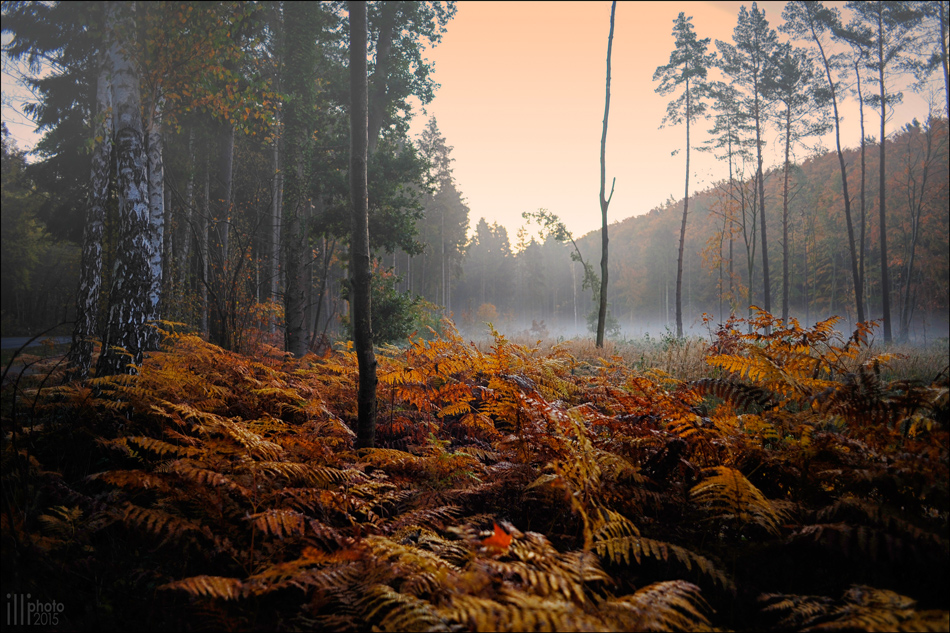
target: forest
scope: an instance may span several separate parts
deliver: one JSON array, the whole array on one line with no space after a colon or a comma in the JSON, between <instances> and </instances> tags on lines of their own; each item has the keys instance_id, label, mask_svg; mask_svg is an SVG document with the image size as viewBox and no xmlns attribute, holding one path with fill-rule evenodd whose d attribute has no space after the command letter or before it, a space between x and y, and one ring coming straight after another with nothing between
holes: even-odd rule
<instances>
[{"instance_id":1,"label":"forest","mask_svg":"<svg viewBox=\"0 0 950 633\"><path fill-rule=\"evenodd\" d=\"M606 170L615 2L603 31L607 65L601 155L601 230L578 236L545 208L525 209L516 234L476 216L453 170L453 147L432 115L415 137L409 124L438 94L439 83L426 53L452 28L456 2L2 2L5 62L17 62L34 99L25 109L44 136L28 154L3 123L1 334L32 340L2 354L0 548L6 628L60 630L947 630L950 626L950 241L948 20L942 2L787 2L776 30L755 3L740 9L732 42L711 42L684 12L671 23L670 60L653 75L656 93L671 98L662 124L683 130L684 194L620 218ZM699 192L690 189L690 152L713 153L724 175ZM929 116L888 128L904 91L927 96ZM859 106L861 138L842 138L840 107ZM783 162L765 165L765 146L779 147ZM835 148L815 148L812 139L833 133Z\"/></svg>"}]
</instances>

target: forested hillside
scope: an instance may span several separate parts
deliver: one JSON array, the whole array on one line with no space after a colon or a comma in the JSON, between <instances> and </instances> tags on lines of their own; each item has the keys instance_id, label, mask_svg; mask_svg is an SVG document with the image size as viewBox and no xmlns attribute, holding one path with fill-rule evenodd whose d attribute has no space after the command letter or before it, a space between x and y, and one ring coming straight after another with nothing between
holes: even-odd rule
<instances>
[{"instance_id":1,"label":"forested hillside","mask_svg":"<svg viewBox=\"0 0 950 633\"><path fill-rule=\"evenodd\" d=\"M918 340L946 333L948 306L948 226L950 222L947 175L947 120L937 118L930 124L908 125L888 141L887 175L890 194L888 227L893 245L890 258L894 298L899 298L901 314L907 313L907 334ZM575 301L582 333L592 306L590 292L581 288L583 273L579 264L570 261L570 245L536 239L537 224L526 225L532 234L513 245L505 229L480 222L468 250L452 307L461 323L477 318L476 311L486 302L494 306L503 323L507 314L517 329L529 329L532 320L573 332ZM724 182L691 197L684 272L684 306L694 327L703 311L722 319L732 313L745 315L749 305L761 305L761 254L755 249L757 224L751 209L753 181L748 179ZM792 315L808 323L839 313L846 324L855 322L840 184L836 154L826 151L793 166L790 179L789 222L789 290ZM682 200L671 200L648 211L619 221L611 225L611 308L625 334L660 333L673 322L676 251ZM867 313L880 319L880 258L876 200L878 164L876 146L866 147L863 221ZM778 168L766 172L765 191L768 222L775 227L782 227L782 170ZM861 183L860 149L849 149L844 154L851 182ZM585 258L598 261L600 232L577 239ZM782 252L780 247L769 252L773 270L781 271ZM784 279L773 275L773 293L780 297ZM927 159L929 175L924 187L922 166ZM860 186L851 194L860 209ZM750 295L749 260L753 276Z\"/></svg>"}]
</instances>

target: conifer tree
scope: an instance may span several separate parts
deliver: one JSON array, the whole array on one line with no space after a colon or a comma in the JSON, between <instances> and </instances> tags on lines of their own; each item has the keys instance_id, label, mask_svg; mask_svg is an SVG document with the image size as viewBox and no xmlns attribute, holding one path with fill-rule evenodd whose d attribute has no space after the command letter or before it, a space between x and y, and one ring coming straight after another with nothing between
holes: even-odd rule
<instances>
[{"instance_id":1,"label":"conifer tree","mask_svg":"<svg viewBox=\"0 0 950 633\"><path fill-rule=\"evenodd\" d=\"M682 92L667 105L667 113L663 120L663 125L685 123L686 129L686 159L683 210L677 264L676 299L676 324L678 337L683 337L682 296L683 258L689 201L690 122L705 114L706 77L708 70L715 62L715 56L706 53L710 38L698 39L691 23L692 18L680 12L674 23L673 34L676 43L668 64L657 68L652 80L662 82L655 92L666 97L682 87Z\"/></svg>"}]
</instances>

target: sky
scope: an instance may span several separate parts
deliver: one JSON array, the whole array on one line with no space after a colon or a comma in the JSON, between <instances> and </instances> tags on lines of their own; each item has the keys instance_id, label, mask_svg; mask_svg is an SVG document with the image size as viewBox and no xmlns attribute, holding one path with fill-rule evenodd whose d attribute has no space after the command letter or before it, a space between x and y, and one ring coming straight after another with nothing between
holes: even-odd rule
<instances>
[{"instance_id":1,"label":"sky","mask_svg":"<svg viewBox=\"0 0 950 633\"><path fill-rule=\"evenodd\" d=\"M482 217L505 226L514 244L516 228L524 224L521 213L543 208L559 216L576 237L600 228L600 148L606 84L606 58L611 2L462 2L439 45L426 53L435 66L434 79L442 85L427 109L453 150L455 178L469 205L472 226ZM709 38L712 52L718 39L730 42L737 22L741 2L617 2L611 69L611 95L606 157L607 192L614 177L617 185L608 213L609 223L647 212L672 197L683 198L685 169L685 125L659 129L669 98L656 95L655 68L667 64L674 45L672 26L680 10L691 17L698 38ZM727 176L727 167L709 155L692 151L690 192L702 191ZM904 102L887 126L891 132L916 117L926 119L925 100L905 92ZM854 148L860 141L856 103L844 109L843 145ZM779 26L784 2L758 2L772 28ZM691 144L695 147L705 141L711 122L701 120L691 127ZM768 131L770 164L780 162L775 131ZM867 133L879 131L879 117L866 109ZM427 119L418 115L412 126L413 134L420 133ZM825 148L834 149L833 135L822 140Z\"/></svg>"},{"instance_id":2,"label":"sky","mask_svg":"<svg viewBox=\"0 0 950 633\"><path fill-rule=\"evenodd\" d=\"M469 206L472 228L480 218L506 226L513 244L517 229L524 224L521 213L543 208L559 216L576 237L600 228L600 143L604 110L607 42L611 3L607 1L567 2L491 2L462 0L440 44L425 53L435 67L434 78L441 85L425 113L436 117L439 128L453 150L455 179ZM614 177L617 185L607 216L610 223L644 213L684 193L685 157L685 125L659 129L670 97L658 96L652 77L657 67L667 64L674 45L672 25L680 10L691 17L698 38L711 38L711 52L717 39L731 42L741 2L619 2L616 11L611 73L611 95L606 158L607 190ZM3 119L23 150L35 144L30 122L18 114L10 75L3 69ZM690 193L704 190L727 176L727 167L708 154L691 151ZM904 104L898 107L887 127L893 132L915 117L924 120L928 109L923 98L905 91ZM859 144L857 105L849 101L843 107L842 143L850 148ZM772 27L778 27L785 2L767 1L757 3ZM780 153L774 130L769 130L766 166L778 164ZM693 148L707 139L708 120L690 126ZM877 114L866 109L868 134L876 134L880 124ZM428 117L417 111L410 133L420 135ZM820 141L827 150L835 146L831 134ZM800 148L799 160L809 153Z\"/></svg>"}]
</instances>

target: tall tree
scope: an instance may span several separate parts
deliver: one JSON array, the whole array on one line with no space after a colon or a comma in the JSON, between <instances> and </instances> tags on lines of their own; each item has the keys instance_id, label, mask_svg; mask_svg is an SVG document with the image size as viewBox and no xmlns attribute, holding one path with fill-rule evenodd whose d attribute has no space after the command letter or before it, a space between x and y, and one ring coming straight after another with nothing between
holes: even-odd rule
<instances>
[{"instance_id":1,"label":"tall tree","mask_svg":"<svg viewBox=\"0 0 950 633\"><path fill-rule=\"evenodd\" d=\"M611 66L612 45L614 30L616 0L612 1L607 53L606 87L605 108L601 140L600 163L601 168L600 181L600 206L602 219L601 240L601 278L596 341L596 347L601 348L604 343L607 308L608 262L608 228L607 215L609 204L613 194L616 178L613 179L610 195L605 197L606 163L606 145L610 100Z\"/></svg>"},{"instance_id":2,"label":"tall tree","mask_svg":"<svg viewBox=\"0 0 950 633\"><path fill-rule=\"evenodd\" d=\"M82 380L88 376L92 364L93 340L98 337L98 327L99 301L102 279L103 234L110 189L112 142L113 138L111 69L109 64L112 57L102 50L100 71L97 83L97 125L90 177L90 190L82 246L82 256L75 328L73 334L73 345L69 354L69 359L74 368L72 377Z\"/></svg>"},{"instance_id":3,"label":"tall tree","mask_svg":"<svg viewBox=\"0 0 950 633\"><path fill-rule=\"evenodd\" d=\"M766 311L771 311L771 284L770 280L763 165L763 146L762 129L767 119L767 102L763 93L764 83L773 70L771 60L778 45L777 34L770 28L764 12L759 10L754 1L750 12L742 5L734 35L734 45L721 41L716 42L721 54L721 69L746 91L745 106L751 112L755 130L757 167L756 171L757 191L761 231L764 307Z\"/></svg>"},{"instance_id":4,"label":"tall tree","mask_svg":"<svg viewBox=\"0 0 950 633\"><path fill-rule=\"evenodd\" d=\"M350 168L351 206L352 211L351 274L354 341L359 371L358 401L357 448L372 448L375 444L376 418L376 394L377 380L371 318L371 282L368 205L367 162L369 138L368 124L367 39L367 20L366 3L351 0L348 4L350 19L350 45L349 58L351 106L350 110L351 128Z\"/></svg>"},{"instance_id":5,"label":"tall tree","mask_svg":"<svg viewBox=\"0 0 950 633\"><path fill-rule=\"evenodd\" d=\"M847 38L860 38L871 52L868 67L877 74L872 80L878 87L878 94L870 95L869 102L880 108L879 175L879 209L882 307L884 340L888 344L892 339L892 324L890 304L890 287L887 245L886 210L886 124L888 116L888 108L901 102L903 94L899 91L888 91L888 79L902 69L905 53L912 43L915 28L922 16L911 3L898 1L886 2L880 0L875 2L848 2L847 6L855 15L857 29L851 29L843 36Z\"/></svg>"},{"instance_id":6,"label":"tall tree","mask_svg":"<svg viewBox=\"0 0 950 633\"><path fill-rule=\"evenodd\" d=\"M773 61L775 72L768 76L763 91L781 107L775 120L780 132L780 139L784 145L782 203L782 228L783 232L782 251L783 266L782 271L782 321L787 324L789 315L789 202L791 165L791 153L794 147L808 136L819 136L827 132L830 126L826 116L829 95L827 89L816 83L816 75L810 60L802 50L794 50L785 44L777 52Z\"/></svg>"},{"instance_id":7,"label":"tall tree","mask_svg":"<svg viewBox=\"0 0 950 633\"><path fill-rule=\"evenodd\" d=\"M134 372L151 340L148 321L151 311L149 292L151 288L149 207L148 202L147 161L140 106L139 77L130 57L135 29L130 6L117 4L109 7L107 33L110 38L109 57L112 71L114 138L116 156L120 233L110 292L111 301L106 336L97 368L97 376Z\"/></svg>"},{"instance_id":8,"label":"tall tree","mask_svg":"<svg viewBox=\"0 0 950 633\"><path fill-rule=\"evenodd\" d=\"M682 93L669 103L662 123L675 125L684 122L686 130L685 177L683 209L677 264L676 299L676 315L677 337L683 337L682 297L683 257L689 202L690 122L705 114L706 106L704 99L706 88L706 78L708 70L715 62L715 56L706 52L710 38L698 39L691 23L692 18L681 12L674 21L673 35L675 43L668 65L657 67L652 80L662 82L655 92L663 96L667 96L682 87Z\"/></svg>"},{"instance_id":9,"label":"tall tree","mask_svg":"<svg viewBox=\"0 0 950 633\"><path fill-rule=\"evenodd\" d=\"M838 99L841 92L840 86L833 75L836 60L826 49L828 44L825 40L827 33L841 31L840 15L837 9L824 7L820 1L799 1L788 2L783 13L785 21L780 30L798 38L812 43L821 61L831 100L837 153L841 179L842 195L847 231L857 318L862 323L865 319L862 276L860 272L858 255L855 243L846 166L841 141L841 118L839 114Z\"/></svg>"},{"instance_id":10,"label":"tall tree","mask_svg":"<svg viewBox=\"0 0 950 633\"><path fill-rule=\"evenodd\" d=\"M316 101L316 65L317 51L316 40L321 34L320 16L322 9L319 3L292 3L285 3L284 62L286 66L284 122L285 165L287 166L283 197L282 225L285 250L285 286L284 299L286 350L299 358L307 352L309 324L306 319L307 287L306 271L310 258L308 219L310 215L314 127L314 108Z\"/></svg>"}]
</instances>

